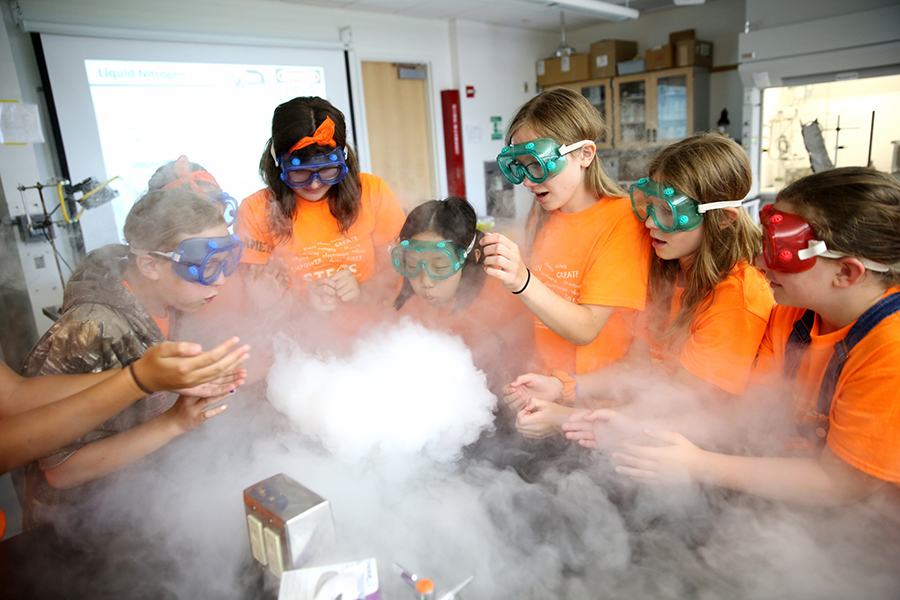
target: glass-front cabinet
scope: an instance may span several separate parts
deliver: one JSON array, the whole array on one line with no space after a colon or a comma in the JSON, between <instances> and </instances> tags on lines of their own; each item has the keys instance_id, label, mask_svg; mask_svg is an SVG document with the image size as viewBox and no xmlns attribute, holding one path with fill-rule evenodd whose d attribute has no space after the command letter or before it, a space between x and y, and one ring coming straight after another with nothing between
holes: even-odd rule
<instances>
[{"instance_id":1,"label":"glass-front cabinet","mask_svg":"<svg viewBox=\"0 0 900 600\"><path fill-rule=\"evenodd\" d=\"M615 147L634 147L652 145L664 145L691 135L698 130L705 130L708 126L708 72L690 67L617 77L613 79Z\"/></svg>"},{"instance_id":2,"label":"glass-front cabinet","mask_svg":"<svg viewBox=\"0 0 900 600\"><path fill-rule=\"evenodd\" d=\"M597 143L599 148L621 148L655 146L662 146L709 128L709 70L697 67L683 67L609 78L565 83L555 87L566 87L582 94L596 108L607 124L608 134Z\"/></svg>"},{"instance_id":3,"label":"glass-front cabinet","mask_svg":"<svg viewBox=\"0 0 900 600\"><path fill-rule=\"evenodd\" d=\"M612 135L611 118L613 110L613 100L611 92L611 78L598 79L562 84L555 87L566 87L582 94L598 111L607 125L607 134L597 141L598 148L607 148L612 147Z\"/></svg>"}]
</instances>

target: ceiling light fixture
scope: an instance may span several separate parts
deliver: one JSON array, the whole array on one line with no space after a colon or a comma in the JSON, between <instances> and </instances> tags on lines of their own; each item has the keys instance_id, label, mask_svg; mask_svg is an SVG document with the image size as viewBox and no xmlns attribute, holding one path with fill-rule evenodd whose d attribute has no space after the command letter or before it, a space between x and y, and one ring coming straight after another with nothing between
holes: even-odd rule
<instances>
[{"instance_id":1,"label":"ceiling light fixture","mask_svg":"<svg viewBox=\"0 0 900 600\"><path fill-rule=\"evenodd\" d=\"M527 0L531 2L543 4L549 7L565 8L565 9L583 13L603 18L609 20L616 20L637 19L641 13L638 10L612 3L599 0Z\"/></svg>"}]
</instances>

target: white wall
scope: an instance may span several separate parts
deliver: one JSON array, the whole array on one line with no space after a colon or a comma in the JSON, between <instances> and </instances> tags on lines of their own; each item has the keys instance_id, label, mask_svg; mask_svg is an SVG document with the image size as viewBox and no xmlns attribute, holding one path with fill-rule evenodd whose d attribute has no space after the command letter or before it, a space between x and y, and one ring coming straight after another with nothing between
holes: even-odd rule
<instances>
[{"instance_id":1,"label":"white wall","mask_svg":"<svg viewBox=\"0 0 900 600\"><path fill-rule=\"evenodd\" d=\"M556 43L557 35L464 21L456 21L450 24L457 65L458 86L460 90L467 197L481 215L486 212L484 161L494 161L504 145L506 128L513 115L522 104L535 95L536 83L535 61L546 53L544 49ZM517 216L522 217L530 205L531 195L526 193L523 186L516 186ZM503 139L492 140L493 127L491 116L500 116ZM467 86L475 87L475 98L467 98L465 92Z\"/></svg>"},{"instance_id":2,"label":"white wall","mask_svg":"<svg viewBox=\"0 0 900 600\"><path fill-rule=\"evenodd\" d=\"M675 7L643 12L639 19L608 23L567 32L567 41L579 52L588 52L592 42L604 39L619 39L637 41L639 54L647 49L669 42L669 33L694 28L697 39L713 42L713 66L718 67L738 64L738 35L743 29L746 13L745 0L712 0L702 5ZM709 128L714 129L722 109L727 107L731 124L728 130L737 140L740 135L740 125L743 102L743 88L737 71L731 70L710 74L710 111ZM545 48L548 52L552 54L552 48Z\"/></svg>"}]
</instances>

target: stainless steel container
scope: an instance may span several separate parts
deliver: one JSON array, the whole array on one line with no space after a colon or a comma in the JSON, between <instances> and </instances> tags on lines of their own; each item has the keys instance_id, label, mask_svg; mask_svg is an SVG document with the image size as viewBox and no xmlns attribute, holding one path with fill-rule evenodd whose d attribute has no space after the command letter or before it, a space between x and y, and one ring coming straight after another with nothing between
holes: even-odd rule
<instances>
[{"instance_id":1,"label":"stainless steel container","mask_svg":"<svg viewBox=\"0 0 900 600\"><path fill-rule=\"evenodd\" d=\"M255 560L270 570L279 579L283 571L295 569L310 564L314 557L328 554L335 546L334 526L329 502L284 474L278 474L245 489L243 494L246 517L252 553Z\"/></svg>"}]
</instances>

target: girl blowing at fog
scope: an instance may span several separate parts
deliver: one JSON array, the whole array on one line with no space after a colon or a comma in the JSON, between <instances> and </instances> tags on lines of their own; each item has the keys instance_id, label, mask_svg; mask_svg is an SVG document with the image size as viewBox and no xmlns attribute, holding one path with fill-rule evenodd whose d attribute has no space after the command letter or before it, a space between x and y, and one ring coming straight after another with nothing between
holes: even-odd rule
<instances>
[{"instance_id":1,"label":"girl blowing at fog","mask_svg":"<svg viewBox=\"0 0 900 600\"><path fill-rule=\"evenodd\" d=\"M476 365L499 382L530 359L533 348L531 317L518 301L504 289L499 280L487 278L482 262L483 254L478 242L484 235L476 229L477 219L474 208L463 198L451 197L445 200L424 202L409 213L391 253L393 267L402 277L401 289L393 304L399 314L409 314L430 328L444 330L461 336L473 353Z\"/></svg>"},{"instance_id":2,"label":"girl blowing at fog","mask_svg":"<svg viewBox=\"0 0 900 600\"><path fill-rule=\"evenodd\" d=\"M629 444L613 456L617 471L640 481L668 484L693 481L735 489L775 499L814 505L839 505L859 500L892 483L900 483L900 412L896 395L900 384L900 231L900 184L892 177L867 168L851 167L819 172L789 185L778 194L775 204L761 212L764 264L776 301L759 353L753 381L778 389L781 384L790 391L777 397L792 402L795 422L805 444L792 443L793 456L760 458L725 455L703 450L678 433L649 429L644 433L664 447L645 447ZM603 436L605 414L594 420L590 412L565 425L569 437L591 447Z\"/></svg>"},{"instance_id":3,"label":"girl blowing at fog","mask_svg":"<svg viewBox=\"0 0 900 600\"><path fill-rule=\"evenodd\" d=\"M240 240L229 234L220 209L207 198L189 190L179 188L149 192L132 207L123 229L128 246L112 245L91 252L66 285L62 316L40 340L25 361L25 375L89 373L128 366L140 358L152 346L165 341L173 324L185 313L194 313L212 301L227 275L235 270L241 250ZM84 484L138 460L178 436L197 427L227 407L209 408L242 383L242 372L232 376L227 388L209 397L209 389L193 390L181 395L173 405L167 394L147 387L132 368L132 375L146 395L71 444L27 466L25 473L24 527L29 528L48 518L57 504L76 500L90 491ZM235 352L246 359L246 345ZM231 339L225 347L233 346L237 340Z\"/></svg>"},{"instance_id":4,"label":"girl blowing at fog","mask_svg":"<svg viewBox=\"0 0 900 600\"><path fill-rule=\"evenodd\" d=\"M624 357L629 346L635 312L644 309L649 261L649 239L642 224L633 218L624 192L604 173L596 154L595 140L603 138L607 130L597 111L582 95L567 89L553 89L536 96L520 109L509 126L507 145L497 158L505 177L516 183L523 183L534 195L534 203L527 220L528 252L524 258L516 244L501 234L489 233L482 239L487 275L499 279L507 290L516 295L534 315L537 363L544 372L584 373Z\"/></svg>"},{"instance_id":5,"label":"girl blowing at fog","mask_svg":"<svg viewBox=\"0 0 900 600\"><path fill-rule=\"evenodd\" d=\"M378 300L377 282L368 283L379 272L388 273L387 246L397 235L405 217L394 195L382 179L360 172L355 154L347 144L346 126L343 114L326 100L316 97L297 97L275 108L272 123L272 136L260 161L260 174L267 187L245 199L240 207L236 228L246 247L241 261L248 264L263 264L273 255L283 258L291 272L291 287L307 296L313 308L320 312L332 312L347 303L356 303L367 295ZM375 257L384 257L381 265Z\"/></svg>"},{"instance_id":6,"label":"girl blowing at fog","mask_svg":"<svg viewBox=\"0 0 900 600\"><path fill-rule=\"evenodd\" d=\"M645 382L656 374L672 380L705 401L727 400L743 393L774 302L764 275L752 265L761 252L759 230L740 204L752 186L749 158L740 146L721 135L695 135L666 147L649 162L649 178L640 179L630 190L634 218L649 230L654 251L651 264L648 310L637 317L635 340L621 363L575 376L557 372L555 378L526 373L506 387L506 401L519 411L518 428L525 436L536 437L562 432L561 426L576 409L554 403L575 398L575 383L580 398L608 398L622 394L623 379L633 382Z\"/></svg>"}]
</instances>

